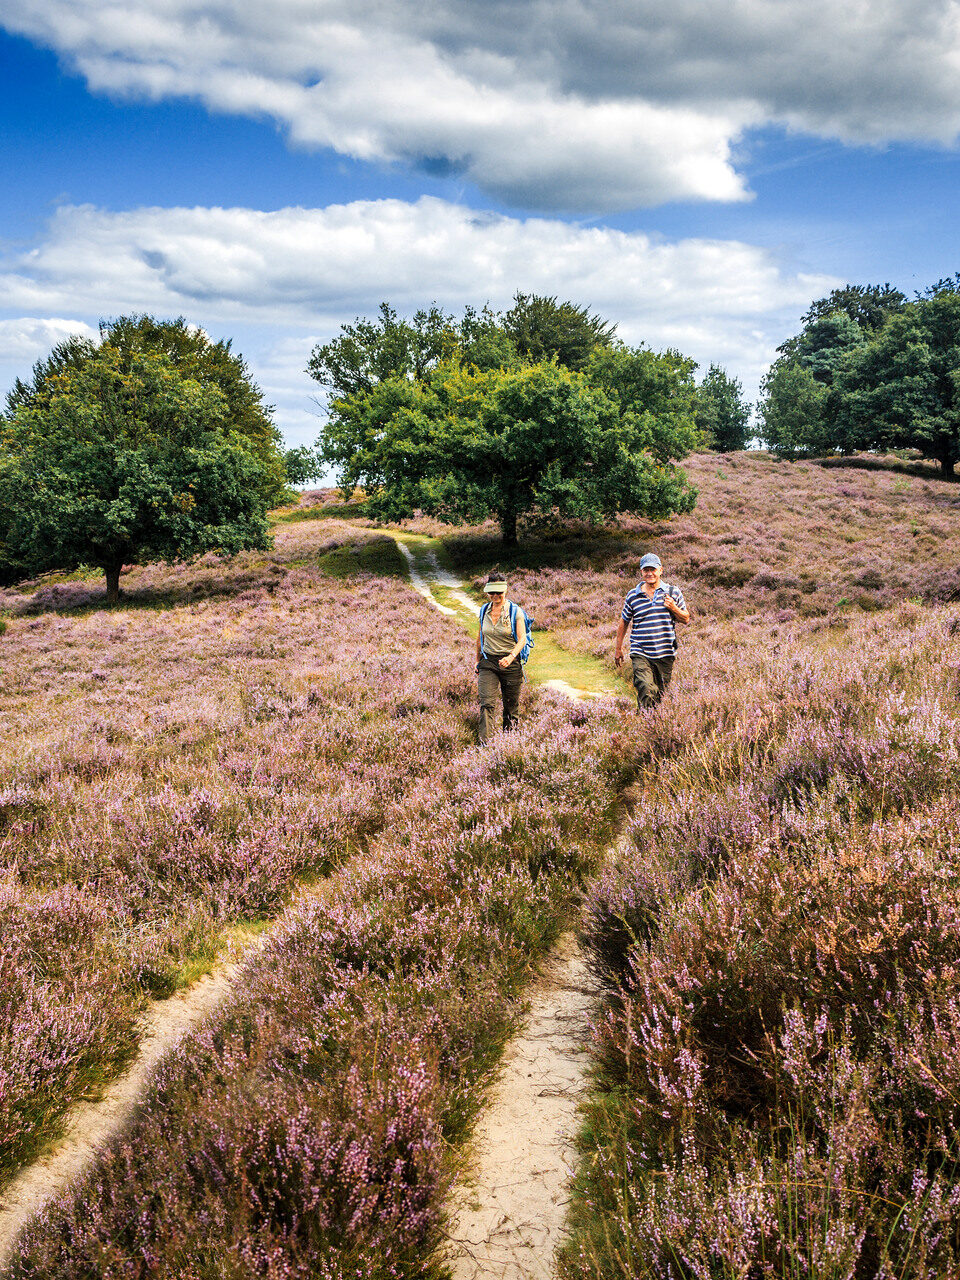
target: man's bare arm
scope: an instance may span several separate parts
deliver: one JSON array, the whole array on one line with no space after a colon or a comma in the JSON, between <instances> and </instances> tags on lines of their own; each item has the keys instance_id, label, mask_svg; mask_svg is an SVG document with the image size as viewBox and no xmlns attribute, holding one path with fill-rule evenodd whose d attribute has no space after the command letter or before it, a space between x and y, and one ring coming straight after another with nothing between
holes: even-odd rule
<instances>
[{"instance_id":1,"label":"man's bare arm","mask_svg":"<svg viewBox=\"0 0 960 1280\"><path fill-rule=\"evenodd\" d=\"M622 618L619 620L615 646L615 665L619 666L623 660L623 645L627 629L627 623Z\"/></svg>"}]
</instances>

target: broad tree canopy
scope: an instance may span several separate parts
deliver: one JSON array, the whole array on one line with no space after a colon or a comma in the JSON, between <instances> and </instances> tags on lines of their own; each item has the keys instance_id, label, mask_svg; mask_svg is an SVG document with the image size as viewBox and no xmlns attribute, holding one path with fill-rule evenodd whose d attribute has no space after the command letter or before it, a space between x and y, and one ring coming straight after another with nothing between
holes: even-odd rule
<instances>
[{"instance_id":1,"label":"broad tree canopy","mask_svg":"<svg viewBox=\"0 0 960 1280\"><path fill-rule=\"evenodd\" d=\"M516 543L519 517L550 512L596 521L623 511L641 512L655 518L692 507L696 492L668 459L682 455L698 437L690 410L693 388L689 371L676 368L673 361L666 375L651 381L670 381L676 394L669 417L641 408L627 394L551 363L483 371L450 361L439 364L422 382L394 376L381 381L371 391L337 401L321 446L327 461L338 465L344 491L361 486L368 492L371 513L382 519L400 519L420 509L452 523L497 518L506 544ZM643 364L649 375L651 352L622 353L621 372L634 360Z\"/></svg>"},{"instance_id":2,"label":"broad tree canopy","mask_svg":"<svg viewBox=\"0 0 960 1280\"><path fill-rule=\"evenodd\" d=\"M144 316L117 322L117 341L64 343L35 369L32 384L18 384L9 398L8 413L0 425L0 534L5 560L25 573L97 564L106 574L109 601L118 597L120 570L124 564L188 558L212 550L230 552L269 545L265 513L283 492L284 464L275 443L276 434L256 387L243 387L242 366L224 345L195 341L181 322L155 326L161 334L184 340L185 351L173 354L152 340L140 340L148 330ZM217 377L203 367L209 358Z\"/></svg>"}]
</instances>

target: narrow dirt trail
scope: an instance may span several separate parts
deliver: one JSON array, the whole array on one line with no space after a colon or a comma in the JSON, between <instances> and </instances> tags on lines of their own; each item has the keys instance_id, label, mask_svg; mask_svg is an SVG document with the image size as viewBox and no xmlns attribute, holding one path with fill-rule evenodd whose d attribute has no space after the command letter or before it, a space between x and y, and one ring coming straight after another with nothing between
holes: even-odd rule
<instances>
[{"instance_id":1,"label":"narrow dirt trail","mask_svg":"<svg viewBox=\"0 0 960 1280\"><path fill-rule=\"evenodd\" d=\"M194 1029L219 1007L231 990L241 962L236 959L217 968L184 991L150 1005L140 1018L142 1032L138 1054L128 1069L109 1086L100 1101L78 1104L68 1115L64 1136L49 1153L24 1168L0 1195L0 1270L12 1259L18 1235L27 1222L51 1200L62 1194L86 1171L100 1149L123 1128L142 1096L150 1076L162 1057L186 1034Z\"/></svg>"},{"instance_id":2,"label":"narrow dirt trail","mask_svg":"<svg viewBox=\"0 0 960 1280\"><path fill-rule=\"evenodd\" d=\"M526 670L527 677L532 684L554 689L572 699L623 695L624 684L602 662L584 655L575 655L558 644L548 632L537 630L534 634L535 643ZM412 587L439 611L455 619L475 635L481 605L469 595L464 583L441 566L438 556L443 546L439 540L422 535L390 533L406 561Z\"/></svg>"},{"instance_id":3,"label":"narrow dirt trail","mask_svg":"<svg viewBox=\"0 0 960 1280\"><path fill-rule=\"evenodd\" d=\"M571 1140L577 1125L577 1105L584 1091L588 1026L597 995L582 954L572 933L561 938L530 998L530 1012L520 1032L506 1048L500 1075L472 1141L473 1166L469 1179L458 1188L449 1207L451 1220L447 1258L455 1280L548 1280L555 1275L553 1257L562 1237L568 1199L567 1186L575 1155Z\"/></svg>"},{"instance_id":4,"label":"narrow dirt trail","mask_svg":"<svg viewBox=\"0 0 960 1280\"><path fill-rule=\"evenodd\" d=\"M575 1158L573 1139L578 1124L577 1107L585 1091L590 1018L599 995L574 934L568 933L555 946L531 995L529 1012L523 1026L505 1050L498 1077L471 1143L470 1173L455 1190L448 1208L450 1223L446 1255L454 1280L551 1280L555 1275L554 1256L563 1236L568 1200L568 1186ZM439 566L434 539L394 536L409 566L412 585L436 608L474 630L480 606L465 593L463 584ZM623 692L623 685L600 663L569 654L542 632L535 633L540 663L530 662L532 680L574 699Z\"/></svg>"}]
</instances>

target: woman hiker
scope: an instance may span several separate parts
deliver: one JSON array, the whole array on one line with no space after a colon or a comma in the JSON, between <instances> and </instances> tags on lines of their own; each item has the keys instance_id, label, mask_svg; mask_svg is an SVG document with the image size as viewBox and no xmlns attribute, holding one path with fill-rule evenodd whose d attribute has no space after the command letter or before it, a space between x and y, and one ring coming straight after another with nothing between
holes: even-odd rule
<instances>
[{"instance_id":1,"label":"woman hiker","mask_svg":"<svg viewBox=\"0 0 960 1280\"><path fill-rule=\"evenodd\" d=\"M512 608L506 597L506 582L498 577L491 577L483 587L489 602L482 607L477 640L477 665L480 711L479 740L481 745L486 743L495 730L496 699L498 688L502 696L502 723L505 730L517 723L523 671L520 655L527 640L524 612L521 608ZM516 636L511 621L511 613L516 627Z\"/></svg>"},{"instance_id":2,"label":"woman hiker","mask_svg":"<svg viewBox=\"0 0 960 1280\"><path fill-rule=\"evenodd\" d=\"M675 622L690 623L690 613L679 588L661 582L662 565L658 555L648 553L643 556L640 563L642 581L627 594L618 626L615 649L615 665L619 669L623 661L623 650L628 624L630 628L630 653L639 710L656 707L670 683L677 647Z\"/></svg>"}]
</instances>

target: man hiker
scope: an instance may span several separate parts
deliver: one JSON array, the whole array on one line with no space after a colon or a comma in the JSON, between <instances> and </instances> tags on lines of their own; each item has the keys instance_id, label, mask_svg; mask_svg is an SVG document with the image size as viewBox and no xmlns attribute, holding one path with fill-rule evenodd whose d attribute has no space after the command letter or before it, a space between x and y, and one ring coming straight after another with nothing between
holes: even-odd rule
<instances>
[{"instance_id":1,"label":"man hiker","mask_svg":"<svg viewBox=\"0 0 960 1280\"><path fill-rule=\"evenodd\" d=\"M618 627L615 650L615 665L619 669L623 662L623 650L628 624L630 628L630 654L633 670L633 681L637 694L638 711L658 705L670 681L677 648L676 621L689 624L690 614L679 588L662 582L662 563L657 555L649 553L642 557L640 564L642 581L627 594Z\"/></svg>"}]
</instances>

